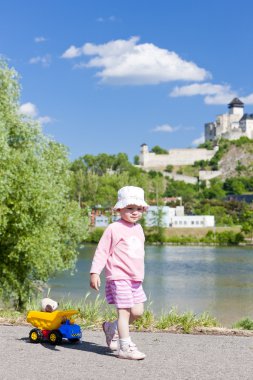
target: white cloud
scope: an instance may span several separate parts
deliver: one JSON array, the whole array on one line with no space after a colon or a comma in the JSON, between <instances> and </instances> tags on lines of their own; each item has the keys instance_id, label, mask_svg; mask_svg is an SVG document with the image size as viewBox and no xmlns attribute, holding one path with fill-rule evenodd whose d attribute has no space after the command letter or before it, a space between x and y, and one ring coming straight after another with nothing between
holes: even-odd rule
<instances>
[{"instance_id":1,"label":"white cloud","mask_svg":"<svg viewBox=\"0 0 253 380\"><path fill-rule=\"evenodd\" d=\"M110 22L114 22L118 20L117 19L116 17L112 15L113 16L109 16L108 18L103 17L99 17L95 20L98 22L102 22L100 23L108 21Z\"/></svg>"},{"instance_id":2,"label":"white cloud","mask_svg":"<svg viewBox=\"0 0 253 380\"><path fill-rule=\"evenodd\" d=\"M159 125L155 127L152 131L155 132L164 132L171 133L176 131L180 128L176 127L173 127L168 124L162 124L164 125Z\"/></svg>"},{"instance_id":3,"label":"white cloud","mask_svg":"<svg viewBox=\"0 0 253 380\"><path fill-rule=\"evenodd\" d=\"M35 119L33 120L37 120L41 125L44 125L50 123L54 121L50 116L39 116L39 113L37 107L33 103L29 102L22 104L19 109L20 114L24 114L22 115Z\"/></svg>"},{"instance_id":4,"label":"white cloud","mask_svg":"<svg viewBox=\"0 0 253 380\"><path fill-rule=\"evenodd\" d=\"M179 87L175 87L170 94L171 97L190 96L200 95L204 95L204 102L207 104L226 104L230 102L233 98L237 96L236 92L232 91L229 85L220 85L208 83L203 83L201 84L195 83L190 85Z\"/></svg>"},{"instance_id":5,"label":"white cloud","mask_svg":"<svg viewBox=\"0 0 253 380\"><path fill-rule=\"evenodd\" d=\"M47 116L41 116L40 118L39 116L37 120L43 125L51 123L54 121L51 117Z\"/></svg>"},{"instance_id":6,"label":"white cloud","mask_svg":"<svg viewBox=\"0 0 253 380\"><path fill-rule=\"evenodd\" d=\"M245 97L240 97L240 100L245 104L253 104L253 94L251 94Z\"/></svg>"},{"instance_id":7,"label":"white cloud","mask_svg":"<svg viewBox=\"0 0 253 380\"><path fill-rule=\"evenodd\" d=\"M47 39L42 36L38 36L40 37L35 37L34 40L36 43L41 43L47 41L45 40Z\"/></svg>"},{"instance_id":8,"label":"white cloud","mask_svg":"<svg viewBox=\"0 0 253 380\"><path fill-rule=\"evenodd\" d=\"M139 38L135 36L127 40L115 40L104 44L98 45L87 43L80 47L71 46L63 53L62 58L74 58L82 56L94 56L85 65L86 68L94 67L102 69L97 72L96 76L100 77L102 82L106 83L121 84L155 84L179 80L201 81L211 76L205 69L199 67L193 62L183 60L175 52L160 48L151 43L138 44Z\"/></svg>"},{"instance_id":9,"label":"white cloud","mask_svg":"<svg viewBox=\"0 0 253 380\"><path fill-rule=\"evenodd\" d=\"M74 58L78 57L82 55L82 49L78 48L76 48L76 47L72 45L72 46L65 51L61 57L64 58L71 59L69 58Z\"/></svg>"},{"instance_id":10,"label":"white cloud","mask_svg":"<svg viewBox=\"0 0 253 380\"><path fill-rule=\"evenodd\" d=\"M192 145L197 146L205 142L204 134L203 133L200 137L192 141Z\"/></svg>"},{"instance_id":11,"label":"white cloud","mask_svg":"<svg viewBox=\"0 0 253 380\"><path fill-rule=\"evenodd\" d=\"M28 116L33 118L37 116L38 115L38 111L36 106L32 103L28 102L21 105L19 110L21 114L24 114Z\"/></svg>"},{"instance_id":12,"label":"white cloud","mask_svg":"<svg viewBox=\"0 0 253 380\"><path fill-rule=\"evenodd\" d=\"M169 95L172 97L191 96L200 95L204 95L204 103L211 105L223 104L227 104L234 98L239 96L240 99L244 104L253 104L253 93L246 96L240 96L236 92L231 89L230 85L226 84L224 85L220 85L209 83L195 83L190 85L184 86L178 86L173 89Z\"/></svg>"},{"instance_id":13,"label":"white cloud","mask_svg":"<svg viewBox=\"0 0 253 380\"><path fill-rule=\"evenodd\" d=\"M30 64L41 64L45 67L50 65L51 61L51 57L48 53L47 55L43 56L32 57L29 61Z\"/></svg>"},{"instance_id":14,"label":"white cloud","mask_svg":"<svg viewBox=\"0 0 253 380\"><path fill-rule=\"evenodd\" d=\"M179 87L175 87L172 91L170 95L174 97L183 96L201 95L205 95L207 94L212 95L223 92L229 88L229 86L227 86L215 85L210 83L206 83L198 84L195 83L190 85Z\"/></svg>"}]
</instances>

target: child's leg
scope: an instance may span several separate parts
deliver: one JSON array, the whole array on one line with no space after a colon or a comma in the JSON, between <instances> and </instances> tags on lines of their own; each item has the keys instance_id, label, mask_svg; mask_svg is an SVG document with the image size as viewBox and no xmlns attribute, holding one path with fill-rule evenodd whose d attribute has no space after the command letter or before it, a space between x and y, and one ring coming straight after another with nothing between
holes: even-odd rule
<instances>
[{"instance_id":1,"label":"child's leg","mask_svg":"<svg viewBox=\"0 0 253 380\"><path fill-rule=\"evenodd\" d=\"M129 323L131 324L132 323L137 319L141 317L144 311L144 304L142 303L138 303L140 304L135 304L130 310L130 319Z\"/></svg>"},{"instance_id":2,"label":"child's leg","mask_svg":"<svg viewBox=\"0 0 253 380\"><path fill-rule=\"evenodd\" d=\"M120 308L122 309L118 309L118 330L119 338L121 339L125 339L129 338L129 325L130 313L130 309L126 309Z\"/></svg>"},{"instance_id":3,"label":"child's leg","mask_svg":"<svg viewBox=\"0 0 253 380\"><path fill-rule=\"evenodd\" d=\"M118 324L119 342L118 357L122 359L140 360L145 358L145 354L139 351L135 344L131 340L129 333L129 324L131 312L132 308L130 309L118 309ZM137 314L141 313L142 308L138 305L140 307L133 307L132 318L136 318Z\"/></svg>"}]
</instances>

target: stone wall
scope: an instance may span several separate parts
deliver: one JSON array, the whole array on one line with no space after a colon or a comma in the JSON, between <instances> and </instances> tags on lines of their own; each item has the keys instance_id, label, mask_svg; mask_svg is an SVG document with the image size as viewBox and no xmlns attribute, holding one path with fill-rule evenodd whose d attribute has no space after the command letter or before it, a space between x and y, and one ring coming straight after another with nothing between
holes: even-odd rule
<instances>
[{"instance_id":1,"label":"stone wall","mask_svg":"<svg viewBox=\"0 0 253 380\"><path fill-rule=\"evenodd\" d=\"M163 175L176 181L182 181L186 183L195 184L199 183L198 182L198 178L196 177L183 175L171 173L164 172Z\"/></svg>"},{"instance_id":2,"label":"stone wall","mask_svg":"<svg viewBox=\"0 0 253 380\"><path fill-rule=\"evenodd\" d=\"M215 154L217 150L197 149L174 149L168 150L168 154L156 154L152 152L148 152L147 146L145 145L143 150L143 146L140 154L140 166L144 168L153 169L164 169L168 165L176 166L187 165L193 165L195 161L204 160L210 160Z\"/></svg>"},{"instance_id":3,"label":"stone wall","mask_svg":"<svg viewBox=\"0 0 253 380\"><path fill-rule=\"evenodd\" d=\"M199 172L199 180L206 181L204 180L209 180L217 177L221 175L223 173L219 170L213 171L209 171L201 170Z\"/></svg>"}]
</instances>

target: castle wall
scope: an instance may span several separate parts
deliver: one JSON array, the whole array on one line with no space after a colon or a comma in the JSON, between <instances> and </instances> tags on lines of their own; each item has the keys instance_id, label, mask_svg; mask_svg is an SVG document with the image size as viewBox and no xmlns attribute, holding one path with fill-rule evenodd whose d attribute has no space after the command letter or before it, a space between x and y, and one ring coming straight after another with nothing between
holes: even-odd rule
<instances>
[{"instance_id":1,"label":"castle wall","mask_svg":"<svg viewBox=\"0 0 253 380\"><path fill-rule=\"evenodd\" d=\"M163 154L159 155L152 152L142 151L140 155L140 163L144 168L157 169L162 169L169 165L175 166L186 165L193 165L195 161L204 160L210 160L215 154L217 150L197 149L171 149L173 150L168 150L168 154Z\"/></svg>"},{"instance_id":2,"label":"castle wall","mask_svg":"<svg viewBox=\"0 0 253 380\"><path fill-rule=\"evenodd\" d=\"M216 124L213 122L209 123L206 123L204 127L205 139L205 141L210 141L208 140L212 141L216 139Z\"/></svg>"},{"instance_id":3,"label":"castle wall","mask_svg":"<svg viewBox=\"0 0 253 380\"><path fill-rule=\"evenodd\" d=\"M223 134L222 136L224 139L231 140L236 140L243 136L246 136L246 134L241 131L243 130L239 129L237 130L232 130Z\"/></svg>"},{"instance_id":4,"label":"castle wall","mask_svg":"<svg viewBox=\"0 0 253 380\"><path fill-rule=\"evenodd\" d=\"M221 171L217 170L216 171L212 171L200 170L199 173L199 180L206 181L204 180L209 180L217 177L221 175L222 174Z\"/></svg>"},{"instance_id":5,"label":"castle wall","mask_svg":"<svg viewBox=\"0 0 253 380\"><path fill-rule=\"evenodd\" d=\"M163 174L164 176L172 179L176 181L182 181L186 183L195 184L199 183L198 182L198 178L197 177L189 176L178 174L164 172Z\"/></svg>"},{"instance_id":6,"label":"castle wall","mask_svg":"<svg viewBox=\"0 0 253 380\"><path fill-rule=\"evenodd\" d=\"M247 120L242 120L240 123L241 128L242 130L248 138L253 139L253 120L251 119L245 119Z\"/></svg>"}]
</instances>

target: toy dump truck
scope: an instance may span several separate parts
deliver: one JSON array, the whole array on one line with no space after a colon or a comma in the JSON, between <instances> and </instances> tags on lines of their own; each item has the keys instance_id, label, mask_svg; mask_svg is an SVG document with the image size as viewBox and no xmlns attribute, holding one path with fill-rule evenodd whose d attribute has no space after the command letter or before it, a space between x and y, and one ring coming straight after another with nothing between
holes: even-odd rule
<instances>
[{"instance_id":1,"label":"toy dump truck","mask_svg":"<svg viewBox=\"0 0 253 380\"><path fill-rule=\"evenodd\" d=\"M27 316L27 321L32 324L35 328L30 331L29 335L29 339L31 343L38 343L43 341L47 341L53 345L61 344L63 337L72 343L77 342L81 339L82 335L81 329L79 325L75 324L73 319L70 318L79 312L75 310L59 311L58 310L53 312L48 312L30 311Z\"/></svg>"}]
</instances>

